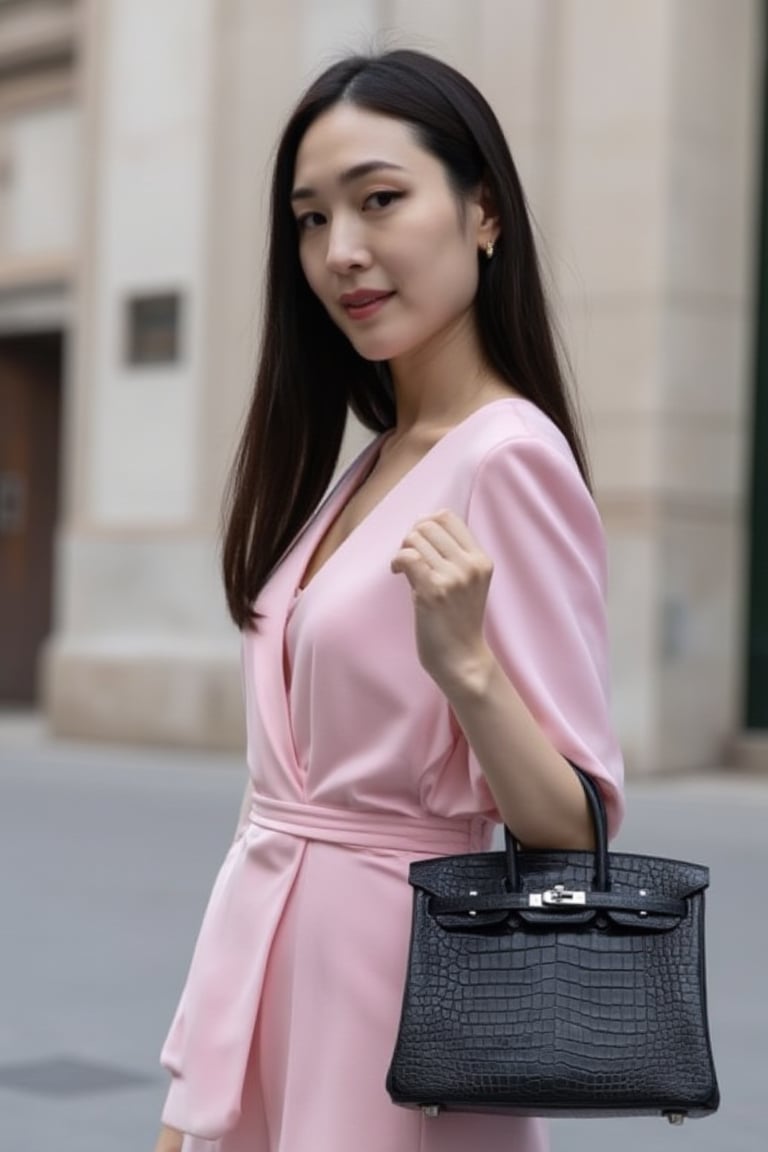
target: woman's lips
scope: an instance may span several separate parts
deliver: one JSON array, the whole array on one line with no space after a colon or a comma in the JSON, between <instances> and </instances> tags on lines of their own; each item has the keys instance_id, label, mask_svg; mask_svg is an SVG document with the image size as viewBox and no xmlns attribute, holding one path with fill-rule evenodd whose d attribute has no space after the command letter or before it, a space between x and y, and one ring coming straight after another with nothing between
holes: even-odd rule
<instances>
[{"instance_id":1,"label":"woman's lips","mask_svg":"<svg viewBox=\"0 0 768 1152\"><path fill-rule=\"evenodd\" d=\"M342 297L342 304L348 316L354 320L364 320L378 313L384 305L394 294L393 292L375 294L371 293L367 294L360 293L356 296Z\"/></svg>"}]
</instances>

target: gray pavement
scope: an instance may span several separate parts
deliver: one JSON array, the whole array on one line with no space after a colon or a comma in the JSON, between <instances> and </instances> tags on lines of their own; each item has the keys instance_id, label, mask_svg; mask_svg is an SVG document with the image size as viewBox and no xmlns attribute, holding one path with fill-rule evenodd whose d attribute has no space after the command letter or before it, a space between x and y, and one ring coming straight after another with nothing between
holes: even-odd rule
<instances>
[{"instance_id":1,"label":"gray pavement","mask_svg":"<svg viewBox=\"0 0 768 1152\"><path fill-rule=\"evenodd\" d=\"M212 879L231 836L245 775L239 758L46 742L35 724L0 718L0 890L2 894L0 968L0 1151L14 1152L144 1152L151 1149L166 1083L156 1060L183 978ZM719 1115L675 1129L656 1119L559 1122L553 1125L553 1152L667 1152L764 1152L768 1147L768 993L766 989L768 861L768 781L722 775L631 787L629 815L619 843L623 848L708 862L713 872L708 914L710 1013L723 1102Z\"/></svg>"}]
</instances>

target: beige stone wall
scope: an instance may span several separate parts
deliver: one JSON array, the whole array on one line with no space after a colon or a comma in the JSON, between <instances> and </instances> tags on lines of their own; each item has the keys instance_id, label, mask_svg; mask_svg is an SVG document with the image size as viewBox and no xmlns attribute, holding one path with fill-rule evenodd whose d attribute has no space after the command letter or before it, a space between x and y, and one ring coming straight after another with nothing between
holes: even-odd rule
<instances>
[{"instance_id":1,"label":"beige stone wall","mask_svg":"<svg viewBox=\"0 0 768 1152\"><path fill-rule=\"evenodd\" d=\"M564 6L571 20L566 131L568 141L562 215L564 237L553 239L575 250L584 290L567 289L566 305L591 419L597 488L610 542L617 715L630 765L641 771L677 770L721 761L732 733L740 727L744 579L746 462L750 448L748 413L751 395L762 37L760 5L746 3L643 3L615 5L612 30L604 2ZM595 48L611 63L607 74L595 65Z\"/></svg>"},{"instance_id":2,"label":"beige stone wall","mask_svg":"<svg viewBox=\"0 0 768 1152\"><path fill-rule=\"evenodd\" d=\"M342 50L403 44L436 52L467 72L485 90L507 132L542 235L542 250L556 308L570 348L592 449L597 495L609 534L615 711L632 772L689 768L716 762L740 721L743 612L744 493L749 434L757 163L761 108L762 8L751 0L433 0L194 0L192 21L175 2L165 7L165 27L184 20L174 51L188 53L205 81L197 92L192 196L198 206L194 259L185 270L196 298L199 356L176 395L186 448L183 491L173 516L114 516L116 510L142 507L128 471L113 478L111 507L89 460L115 465L93 420L93 411L107 411L122 383L98 349L105 338L98 304L110 282L103 254L117 242L108 189L123 171L104 127L117 99L139 98L118 83L136 40L115 37L113 22L128 4L133 28L152 41L151 0L88 0L82 106L89 160L84 211L89 226L81 254L77 368L68 445L70 499L62 546L59 626L46 663L48 711L56 731L178 742L239 745L242 735L235 636L226 621L214 556L220 493L254 368L270 157L282 120L308 77ZM153 475L161 507L171 508L170 490L181 474L169 466ZM132 421L152 412L150 389L145 408L134 396Z\"/></svg>"}]
</instances>

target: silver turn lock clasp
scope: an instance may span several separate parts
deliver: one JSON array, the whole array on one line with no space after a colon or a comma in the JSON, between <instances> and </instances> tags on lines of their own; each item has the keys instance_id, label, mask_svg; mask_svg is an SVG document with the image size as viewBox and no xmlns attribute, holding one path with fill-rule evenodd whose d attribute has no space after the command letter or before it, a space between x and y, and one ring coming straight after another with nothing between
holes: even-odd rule
<instances>
[{"instance_id":1,"label":"silver turn lock clasp","mask_svg":"<svg viewBox=\"0 0 768 1152\"><path fill-rule=\"evenodd\" d=\"M666 1115L669 1123L673 1125L681 1125L685 1122L686 1115L685 1113L677 1112L668 1112Z\"/></svg>"},{"instance_id":2,"label":"silver turn lock clasp","mask_svg":"<svg viewBox=\"0 0 768 1152\"><path fill-rule=\"evenodd\" d=\"M540 893L533 893L529 895L529 907L550 907L584 905L586 901L586 891L570 890L566 889L564 885L558 884L553 888Z\"/></svg>"},{"instance_id":3,"label":"silver turn lock clasp","mask_svg":"<svg viewBox=\"0 0 768 1152\"><path fill-rule=\"evenodd\" d=\"M433 1104L431 1105L422 1105L421 1111L426 1118L437 1118L439 1115L441 1110L440 1105Z\"/></svg>"}]
</instances>

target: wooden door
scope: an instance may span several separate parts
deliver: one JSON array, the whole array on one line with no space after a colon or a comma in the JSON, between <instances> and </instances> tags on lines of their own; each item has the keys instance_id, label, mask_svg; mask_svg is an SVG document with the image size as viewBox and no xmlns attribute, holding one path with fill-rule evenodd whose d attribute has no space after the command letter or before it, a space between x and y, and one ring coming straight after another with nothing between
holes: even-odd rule
<instances>
[{"instance_id":1,"label":"wooden door","mask_svg":"<svg viewBox=\"0 0 768 1152\"><path fill-rule=\"evenodd\" d=\"M54 557L54 533L59 509L59 461L62 340L58 333L0 339L0 704L31 704L37 697L37 666L41 645L51 630Z\"/></svg>"}]
</instances>

